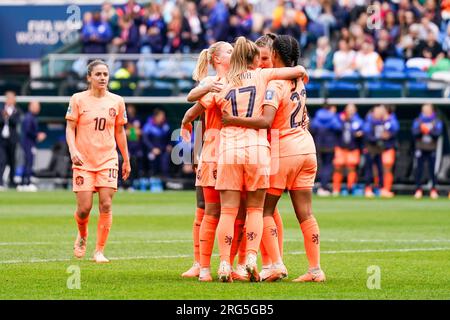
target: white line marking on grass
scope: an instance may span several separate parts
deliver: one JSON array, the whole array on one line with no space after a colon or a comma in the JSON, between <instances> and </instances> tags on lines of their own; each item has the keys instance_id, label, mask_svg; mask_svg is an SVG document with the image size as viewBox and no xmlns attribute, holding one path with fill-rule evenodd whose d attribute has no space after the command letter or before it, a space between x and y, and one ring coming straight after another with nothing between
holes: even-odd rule
<instances>
[{"instance_id":1,"label":"white line marking on grass","mask_svg":"<svg viewBox=\"0 0 450 320\"><path fill-rule=\"evenodd\" d=\"M413 243L445 243L450 242L450 239L421 239L417 240L411 239L321 239L321 242L339 242L343 243L347 242L366 243L382 243L386 242ZM155 243L155 244L162 243L192 243L193 239L181 239L175 240L131 240L130 241L124 240L112 240L107 242L110 244L142 244L146 243L150 244ZM41 245L55 245L56 242L0 242L0 246L18 246ZM284 239L285 242L304 242L301 238L297 239Z\"/></svg>"},{"instance_id":2,"label":"white line marking on grass","mask_svg":"<svg viewBox=\"0 0 450 320\"><path fill-rule=\"evenodd\" d=\"M436 248L409 248L387 249L379 249L381 250L374 249L352 250L323 251L321 251L321 254L334 254L357 253L370 253L407 252L412 252L435 251L450 251L450 247L440 247ZM161 256L141 256L119 257L111 257L110 260L114 260L118 261L125 260L132 260L155 259L169 259L188 258L192 258L192 255L165 255ZM19 260L10 260L0 261L0 264L10 264L33 263L60 262L75 261L75 258L71 259L41 259ZM305 251L295 251L291 252L286 252L285 255L296 255L305 254ZM89 261L89 259L79 260L82 261ZM214 258L218 256L217 254L213 254Z\"/></svg>"}]
</instances>

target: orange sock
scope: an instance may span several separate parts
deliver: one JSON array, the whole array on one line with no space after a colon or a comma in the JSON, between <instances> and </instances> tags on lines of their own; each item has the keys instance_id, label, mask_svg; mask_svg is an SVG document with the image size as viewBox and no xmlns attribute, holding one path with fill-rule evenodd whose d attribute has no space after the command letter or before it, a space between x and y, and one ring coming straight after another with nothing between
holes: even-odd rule
<instances>
[{"instance_id":1,"label":"orange sock","mask_svg":"<svg viewBox=\"0 0 450 320\"><path fill-rule=\"evenodd\" d=\"M384 184L383 188L388 191L391 191L392 187L393 181L394 180L392 172L386 172L384 175Z\"/></svg>"},{"instance_id":2,"label":"orange sock","mask_svg":"<svg viewBox=\"0 0 450 320\"><path fill-rule=\"evenodd\" d=\"M347 177L347 183L348 191L350 192L353 188L357 181L357 172L353 170L350 170Z\"/></svg>"},{"instance_id":3,"label":"orange sock","mask_svg":"<svg viewBox=\"0 0 450 320\"><path fill-rule=\"evenodd\" d=\"M272 263L272 261L269 254L264 245L264 240L263 242L264 236L264 230L263 233L263 237L260 246L261 258L263 267L264 266L270 266Z\"/></svg>"},{"instance_id":4,"label":"orange sock","mask_svg":"<svg viewBox=\"0 0 450 320\"><path fill-rule=\"evenodd\" d=\"M244 227L245 223L245 220L240 219L236 219L235 222L234 227L234 231L233 242L231 247L230 256L230 264L232 265L234 264L234 260L240 246L240 244L243 238L243 234L242 231Z\"/></svg>"},{"instance_id":5,"label":"orange sock","mask_svg":"<svg viewBox=\"0 0 450 320\"><path fill-rule=\"evenodd\" d=\"M195 261L198 262L200 261L200 251L199 238L200 228L204 215L204 209L200 208L196 208L195 217L195 219L193 223L193 228L192 232L193 236L194 256Z\"/></svg>"},{"instance_id":6,"label":"orange sock","mask_svg":"<svg viewBox=\"0 0 450 320\"><path fill-rule=\"evenodd\" d=\"M266 249L272 263L276 263L281 262L281 258L279 249L278 244L278 240L277 227L274 220L273 216L265 216L263 219L263 229L262 242Z\"/></svg>"},{"instance_id":7,"label":"orange sock","mask_svg":"<svg viewBox=\"0 0 450 320\"><path fill-rule=\"evenodd\" d=\"M99 218L97 230L97 236L96 251L103 251L112 225L112 212L108 212L104 213L99 213Z\"/></svg>"},{"instance_id":8,"label":"orange sock","mask_svg":"<svg viewBox=\"0 0 450 320\"><path fill-rule=\"evenodd\" d=\"M307 257L309 264L310 269L313 268L320 268L320 234L318 225L316 219L313 217L301 223L300 225L304 238L304 244Z\"/></svg>"},{"instance_id":9,"label":"orange sock","mask_svg":"<svg viewBox=\"0 0 450 320\"><path fill-rule=\"evenodd\" d=\"M333 182L333 192L340 192L341 188L341 184L343 179L343 176L341 172L335 171L333 174L332 180Z\"/></svg>"},{"instance_id":10,"label":"orange sock","mask_svg":"<svg viewBox=\"0 0 450 320\"><path fill-rule=\"evenodd\" d=\"M77 223L80 236L81 237L85 238L88 234L88 227L89 215L85 218L83 219L78 216L76 212L75 213L74 217L75 217Z\"/></svg>"},{"instance_id":11,"label":"orange sock","mask_svg":"<svg viewBox=\"0 0 450 320\"><path fill-rule=\"evenodd\" d=\"M280 214L277 207L276 207L274 211L273 216L277 229L278 235L278 245L281 258L283 258L283 247L284 249L283 243L284 231L283 222Z\"/></svg>"},{"instance_id":12,"label":"orange sock","mask_svg":"<svg viewBox=\"0 0 450 320\"><path fill-rule=\"evenodd\" d=\"M218 223L219 223L219 219L213 216L208 215L204 215L201 225L199 234L200 254L200 263L202 268L206 268L210 266L211 257L214 245L214 240Z\"/></svg>"},{"instance_id":13,"label":"orange sock","mask_svg":"<svg viewBox=\"0 0 450 320\"><path fill-rule=\"evenodd\" d=\"M263 228L263 208L247 208L247 226L246 224L247 250L246 248L247 255L250 253L257 254L260 244L262 238Z\"/></svg>"},{"instance_id":14,"label":"orange sock","mask_svg":"<svg viewBox=\"0 0 450 320\"><path fill-rule=\"evenodd\" d=\"M238 213L239 208L225 208L221 207L221 213L219 221L217 228L217 233L219 249L220 261L225 261L230 262L230 256L231 246L233 241L234 229L234 223Z\"/></svg>"},{"instance_id":15,"label":"orange sock","mask_svg":"<svg viewBox=\"0 0 450 320\"><path fill-rule=\"evenodd\" d=\"M244 224L242 231L242 239L239 247L238 254L238 264L245 265L246 261L246 246L247 242L246 233L246 227Z\"/></svg>"}]
</instances>

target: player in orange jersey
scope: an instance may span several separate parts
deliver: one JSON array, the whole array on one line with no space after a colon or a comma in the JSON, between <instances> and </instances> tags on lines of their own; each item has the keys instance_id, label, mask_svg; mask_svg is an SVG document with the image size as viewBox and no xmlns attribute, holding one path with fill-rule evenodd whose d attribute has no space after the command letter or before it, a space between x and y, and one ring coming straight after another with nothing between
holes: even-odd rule
<instances>
[{"instance_id":1,"label":"player in orange jersey","mask_svg":"<svg viewBox=\"0 0 450 320\"><path fill-rule=\"evenodd\" d=\"M230 63L230 59L233 48L228 42L217 42L201 52L193 76L194 80L201 81L199 85L188 94L188 101L192 102L201 99L198 103L187 111L182 121L182 128L191 132L191 122L204 112L205 139L196 174L196 183L197 195L201 195L204 202L204 213L197 204L196 217L193 230L195 262L191 269L181 275L185 277L192 277L199 276L199 281L212 281L210 270L210 262L213 248L216 229L220 214L220 200L218 191L214 189L217 171L217 156L218 134L221 127L221 115L218 109L208 108L210 95L222 89ZM217 71L217 76L207 76L209 64ZM196 201L199 203L199 196Z\"/></svg>"},{"instance_id":2,"label":"player in orange jersey","mask_svg":"<svg viewBox=\"0 0 450 320\"><path fill-rule=\"evenodd\" d=\"M325 281L325 275L320 267L319 229L311 209L312 190L317 169L316 151L313 139L307 128L308 118L306 108L306 93L303 81L270 81L266 91L262 116L246 118L224 114L223 121L225 125L243 126L256 129L263 128L271 128L271 143L272 155L270 187L265 198L264 209L264 232L276 230L272 215L278 201L285 188L289 190L293 206L303 234L306 252L309 262L309 271L293 281L299 282L312 281ZM273 44L273 62L275 67L294 66L297 62L300 54L299 43L292 37L283 35L276 38ZM272 242L267 247L273 261L281 262L278 249L272 246L277 242ZM279 264L279 273L282 274L282 266ZM263 234L263 241L267 238Z\"/></svg>"},{"instance_id":3,"label":"player in orange jersey","mask_svg":"<svg viewBox=\"0 0 450 320\"><path fill-rule=\"evenodd\" d=\"M66 116L67 122L66 137L73 165L73 190L76 194L77 206L75 217L78 227L78 234L74 246L74 255L78 258L85 256L88 233L88 222L93 200L93 194L97 191L99 198L99 211L100 215L98 223L96 248L94 254L94 260L98 263L105 263L110 261L104 256L104 249L112 223L112 201L114 193L117 189L117 184L119 164L116 146L118 146L124 160L122 167L122 176L125 181L128 177L131 170L124 126L127 122L124 99L108 91L109 72L107 64L99 59L88 64L87 77L89 84L88 90L74 94L71 98Z\"/></svg>"},{"instance_id":4,"label":"player in orange jersey","mask_svg":"<svg viewBox=\"0 0 450 320\"><path fill-rule=\"evenodd\" d=\"M255 43L260 50L260 68L272 68L273 66L272 59L273 45L276 35L270 33L264 35L257 39ZM261 258L262 262L261 279L263 281L270 279L273 273L272 269L273 265L272 261L264 245L264 241L261 241ZM283 237L284 231L282 219L277 207L276 207L274 211L273 216L276 226L276 233L273 233L273 238L272 236L271 241L278 241L279 248L281 257L283 257ZM287 276L287 271L285 272L286 276Z\"/></svg>"},{"instance_id":5,"label":"player in orange jersey","mask_svg":"<svg viewBox=\"0 0 450 320\"><path fill-rule=\"evenodd\" d=\"M247 250L246 268L249 275L250 281L259 281L259 274L257 268L257 252L261 241L263 225L263 207L266 190L269 185L270 161L269 144L267 140L267 131L228 125L220 130L220 140L216 189L220 191L221 213L217 230L220 256L219 279L224 282L231 282L230 252L233 238L233 226L238 213L241 199L241 192L245 189L247 193L247 207L246 230ZM232 114L237 117L249 118L258 117L262 114L262 105L265 89L270 80L279 79L293 79L305 76L306 72L303 67L297 66L292 68L264 69L257 68L259 64L259 48L251 41L239 36L236 42L231 59L230 70L227 74L227 85L220 93L212 95L211 102L224 113Z\"/></svg>"}]
</instances>

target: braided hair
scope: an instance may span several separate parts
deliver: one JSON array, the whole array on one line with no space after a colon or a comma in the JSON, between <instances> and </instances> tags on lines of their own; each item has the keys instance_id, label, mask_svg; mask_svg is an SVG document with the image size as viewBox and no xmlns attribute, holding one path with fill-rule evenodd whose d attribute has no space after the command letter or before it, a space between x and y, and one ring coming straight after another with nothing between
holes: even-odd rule
<instances>
[{"instance_id":1,"label":"braided hair","mask_svg":"<svg viewBox=\"0 0 450 320\"><path fill-rule=\"evenodd\" d=\"M278 35L273 42L273 49L283 62L286 67L292 67L297 66L300 55L300 48L299 44L297 40L291 36L287 35ZM294 83L294 88L291 90L293 91L297 88L297 81L295 78Z\"/></svg>"}]
</instances>

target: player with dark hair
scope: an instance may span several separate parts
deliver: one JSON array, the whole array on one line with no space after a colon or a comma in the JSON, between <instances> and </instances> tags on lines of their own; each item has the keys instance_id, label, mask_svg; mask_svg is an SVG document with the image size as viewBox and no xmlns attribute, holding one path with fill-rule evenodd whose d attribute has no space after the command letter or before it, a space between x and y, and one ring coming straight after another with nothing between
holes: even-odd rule
<instances>
[{"instance_id":1,"label":"player with dark hair","mask_svg":"<svg viewBox=\"0 0 450 320\"><path fill-rule=\"evenodd\" d=\"M267 280L279 279L285 276L287 272L282 262L276 242L266 240L277 231L272 214L283 192L287 188L290 193L292 203L303 233L306 252L309 262L309 271L293 281L298 282L312 281L317 282L325 281L325 275L320 267L319 227L311 209L312 193L317 168L316 151L313 139L307 128L309 122L306 109L306 93L303 78L294 80L270 81L267 87L261 116L250 118L224 115L223 122L228 125L242 126L255 129L266 129L271 128L271 145L272 153L270 187L266 194L264 206L264 222L263 241L275 265L273 274ZM296 65L300 54L299 44L293 37L283 36L277 36L273 44L273 62L275 68L291 67ZM274 139L277 134L279 139Z\"/></svg>"},{"instance_id":2,"label":"player with dark hair","mask_svg":"<svg viewBox=\"0 0 450 320\"><path fill-rule=\"evenodd\" d=\"M78 227L78 234L74 246L74 254L77 258L81 258L85 255L88 235L88 222L93 202L93 194L98 192L99 202L99 216L96 248L94 254L94 261L98 263L106 263L110 261L104 256L104 250L112 223L112 201L114 193L117 189L117 184L119 163L116 147L118 147L123 157L122 174L123 180L127 179L131 171L124 125L128 122L123 98L108 91L109 71L107 64L100 60L94 60L88 65L87 76L89 87L86 91L76 93L71 97L66 116L67 121L66 138L73 166L73 190L76 194L77 206L75 217Z\"/></svg>"}]
</instances>

